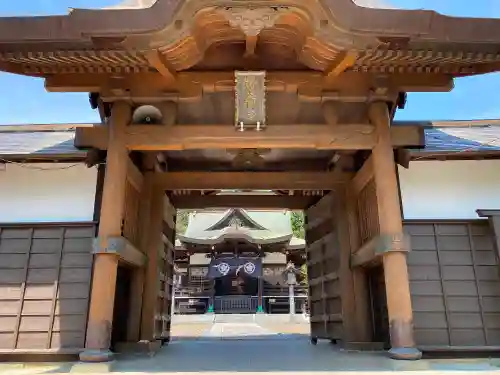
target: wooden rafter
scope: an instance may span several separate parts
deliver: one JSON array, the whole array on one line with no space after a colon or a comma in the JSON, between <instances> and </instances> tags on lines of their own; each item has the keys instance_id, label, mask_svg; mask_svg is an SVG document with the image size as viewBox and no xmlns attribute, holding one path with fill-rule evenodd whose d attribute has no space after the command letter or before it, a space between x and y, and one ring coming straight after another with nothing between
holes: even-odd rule
<instances>
[{"instance_id":1,"label":"wooden rafter","mask_svg":"<svg viewBox=\"0 0 500 375\"><path fill-rule=\"evenodd\" d=\"M126 128L125 142L129 150L156 151L195 149L266 148L277 149L293 148L302 149L336 149L340 150L371 149L376 143L376 138L372 125L362 124L355 124L330 126L308 124L310 125L276 125L270 126L263 132L250 131L246 132L238 132L230 125L191 125L161 126L131 125ZM94 128L78 128L76 132L75 145L82 148L91 148L106 149L108 133L107 127L98 126ZM424 133L422 127L393 127L391 131L393 147L424 147Z\"/></svg>"},{"instance_id":2,"label":"wooden rafter","mask_svg":"<svg viewBox=\"0 0 500 375\"><path fill-rule=\"evenodd\" d=\"M341 176L328 172L165 172L156 174L155 181L156 185L166 190L204 190L231 189L264 190L332 190L340 184L348 182L351 178L351 174L345 174Z\"/></svg>"}]
</instances>

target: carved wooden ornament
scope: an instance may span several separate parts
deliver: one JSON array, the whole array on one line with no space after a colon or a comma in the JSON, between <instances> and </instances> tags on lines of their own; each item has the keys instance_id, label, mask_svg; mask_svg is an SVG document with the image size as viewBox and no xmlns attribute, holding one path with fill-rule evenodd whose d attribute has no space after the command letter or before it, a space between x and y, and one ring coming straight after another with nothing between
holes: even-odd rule
<instances>
[{"instance_id":1,"label":"carved wooden ornament","mask_svg":"<svg viewBox=\"0 0 500 375\"><path fill-rule=\"evenodd\" d=\"M250 9L246 8L230 7L220 9L228 21L231 27L239 28L244 32L246 36L256 36L265 28L269 28L274 26L276 20L285 12L286 8L270 7L263 7Z\"/></svg>"}]
</instances>

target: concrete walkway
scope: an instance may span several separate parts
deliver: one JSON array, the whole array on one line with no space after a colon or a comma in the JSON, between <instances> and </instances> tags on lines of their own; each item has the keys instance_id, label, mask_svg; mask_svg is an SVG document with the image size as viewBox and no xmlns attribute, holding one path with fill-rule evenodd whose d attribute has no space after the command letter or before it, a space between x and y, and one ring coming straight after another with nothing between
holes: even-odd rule
<instances>
[{"instance_id":1,"label":"concrete walkway","mask_svg":"<svg viewBox=\"0 0 500 375\"><path fill-rule=\"evenodd\" d=\"M153 357L143 355L122 358L110 364L82 364L76 363L27 365L19 364L0 364L0 375L24 375L76 373L94 374L109 373L119 373L128 375L143 374L195 374L199 375L224 374L296 374L342 374L346 372L358 374L392 374L396 371L410 371L414 374L450 374L458 371L469 374L500 374L500 369L494 360L424 360L413 362L392 361L383 353L353 353L343 351L327 342L320 342L316 347L310 344L307 335L282 334L253 322L231 323L215 323L201 332L197 340L174 339L170 344Z\"/></svg>"}]
</instances>

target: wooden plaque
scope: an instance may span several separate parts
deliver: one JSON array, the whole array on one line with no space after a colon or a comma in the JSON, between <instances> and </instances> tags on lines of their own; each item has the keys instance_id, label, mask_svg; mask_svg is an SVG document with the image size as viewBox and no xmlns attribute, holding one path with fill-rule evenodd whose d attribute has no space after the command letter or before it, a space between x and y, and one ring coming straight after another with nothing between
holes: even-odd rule
<instances>
[{"instance_id":1,"label":"wooden plaque","mask_svg":"<svg viewBox=\"0 0 500 375\"><path fill-rule=\"evenodd\" d=\"M265 102L266 96L265 87L266 71L235 71L235 107L235 125L240 128L255 128L265 126L266 118Z\"/></svg>"}]
</instances>

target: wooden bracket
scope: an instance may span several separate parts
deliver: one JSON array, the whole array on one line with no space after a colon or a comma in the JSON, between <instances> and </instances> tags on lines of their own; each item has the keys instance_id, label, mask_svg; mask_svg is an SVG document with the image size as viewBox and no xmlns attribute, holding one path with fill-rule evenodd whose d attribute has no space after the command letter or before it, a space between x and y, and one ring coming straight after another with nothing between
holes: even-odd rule
<instances>
[{"instance_id":1,"label":"wooden bracket","mask_svg":"<svg viewBox=\"0 0 500 375\"><path fill-rule=\"evenodd\" d=\"M380 257L389 252L409 252L411 248L409 237L403 233L397 234L386 234L378 235L364 244L361 248L351 255L350 263L352 268L369 265L369 264L374 262Z\"/></svg>"},{"instance_id":2,"label":"wooden bracket","mask_svg":"<svg viewBox=\"0 0 500 375\"><path fill-rule=\"evenodd\" d=\"M150 65L156 69L164 77L170 79L175 80L176 72L168 66L168 65L160 51L156 50L152 50L147 52L145 56Z\"/></svg>"},{"instance_id":3,"label":"wooden bracket","mask_svg":"<svg viewBox=\"0 0 500 375\"><path fill-rule=\"evenodd\" d=\"M114 254L119 256L120 260L137 267L143 267L146 263L147 257L141 252L124 237L122 236L111 236L106 238L98 237L94 238L93 245L93 254Z\"/></svg>"},{"instance_id":4,"label":"wooden bracket","mask_svg":"<svg viewBox=\"0 0 500 375\"><path fill-rule=\"evenodd\" d=\"M326 83L330 83L335 80L335 78L352 66L354 65L358 57L358 53L355 51L346 51L339 56L332 64L330 69L326 74Z\"/></svg>"}]
</instances>

